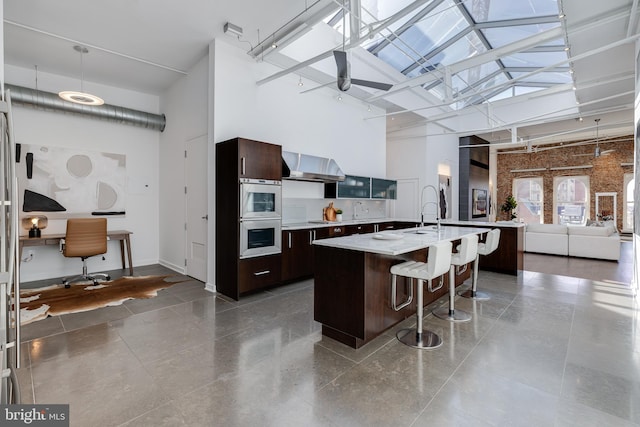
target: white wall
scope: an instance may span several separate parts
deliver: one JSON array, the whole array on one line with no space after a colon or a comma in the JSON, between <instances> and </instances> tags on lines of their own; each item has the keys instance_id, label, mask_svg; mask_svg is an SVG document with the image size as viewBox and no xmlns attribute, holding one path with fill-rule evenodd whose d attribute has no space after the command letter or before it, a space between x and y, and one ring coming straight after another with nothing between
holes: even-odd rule
<instances>
[{"instance_id":1,"label":"white wall","mask_svg":"<svg viewBox=\"0 0 640 427\"><path fill-rule=\"evenodd\" d=\"M414 215L406 219L419 220L419 207L420 190L427 185L438 187L438 174L448 168L452 181L451 191L452 197L452 219L458 219L458 174L459 170L458 155L458 137L454 135L426 135L437 130L437 127L428 125L422 128L398 132L389 137L386 153L387 157L387 176L392 179L405 180L417 179L417 194L412 195L417 199L412 203L418 207ZM400 198L412 196L398 194L399 198L397 203L405 203ZM425 198L431 197L435 196L425 194Z\"/></svg>"},{"instance_id":2,"label":"white wall","mask_svg":"<svg viewBox=\"0 0 640 427\"><path fill-rule=\"evenodd\" d=\"M281 145L284 150L334 158L346 174L384 177L386 170L385 163L386 127L385 118L370 120L364 118L382 114L381 110L373 108L371 112L367 112L367 105L343 93L343 101L336 101L337 90L326 88L303 94L298 93L316 85L309 82L301 89L298 85L298 76L294 74L257 86L255 82L279 70L265 63L256 63L245 52L217 39L214 43L215 58L214 83L214 141L219 142L240 136Z\"/></svg>"},{"instance_id":3,"label":"white wall","mask_svg":"<svg viewBox=\"0 0 640 427\"><path fill-rule=\"evenodd\" d=\"M208 84L209 56L205 55L191 70L160 97L161 109L167 117L167 124L165 130L160 136L159 160L160 170L159 182L162 189L159 202L159 227L160 243L159 254L160 263L177 271L184 272L185 249L186 241L184 225L186 221L185 214L185 144L189 139L208 134ZM208 191L212 195L212 187Z\"/></svg>"},{"instance_id":4,"label":"white wall","mask_svg":"<svg viewBox=\"0 0 640 427\"><path fill-rule=\"evenodd\" d=\"M16 141L18 143L74 148L121 154L126 155L127 182L145 183L149 185L148 189L140 192L129 185L127 190L126 217L108 217L108 228L113 229L126 229L134 232L131 237L133 261L134 265L152 264L158 262L158 148L160 132L116 123L107 122L74 115L38 110L28 107L14 106L13 119ZM21 278L23 282L77 274L81 272L81 262L77 259L65 259L58 251L57 246L25 248L24 259L33 250L33 260L21 264ZM108 103L158 114L158 97L101 85L94 85L86 89L102 96ZM105 262L96 256L88 260L89 270L94 271L117 269L121 268L119 247L117 242L110 242ZM34 71L5 65L6 83L34 88ZM39 89L52 92L56 92L66 85L78 84L76 80L39 72ZM51 220L45 232L64 232L66 220Z\"/></svg>"}]
</instances>

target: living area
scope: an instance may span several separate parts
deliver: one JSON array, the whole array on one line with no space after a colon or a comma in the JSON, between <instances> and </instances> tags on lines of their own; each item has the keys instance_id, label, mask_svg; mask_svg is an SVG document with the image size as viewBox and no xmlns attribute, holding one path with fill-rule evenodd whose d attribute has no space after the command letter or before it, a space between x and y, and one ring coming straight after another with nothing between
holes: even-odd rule
<instances>
[{"instance_id":1,"label":"living area","mask_svg":"<svg viewBox=\"0 0 640 427\"><path fill-rule=\"evenodd\" d=\"M528 254L543 254L564 257L621 262L631 245L623 236L633 230L633 158L634 148L632 135L611 137L604 139L598 138L600 119L594 119L594 126L584 125L593 129L594 137L550 144L528 145L523 149L497 151L497 206L512 195L517 205L514 209L503 209L504 220L513 220L526 223L525 240L525 251L528 259L535 259Z\"/></svg>"}]
</instances>

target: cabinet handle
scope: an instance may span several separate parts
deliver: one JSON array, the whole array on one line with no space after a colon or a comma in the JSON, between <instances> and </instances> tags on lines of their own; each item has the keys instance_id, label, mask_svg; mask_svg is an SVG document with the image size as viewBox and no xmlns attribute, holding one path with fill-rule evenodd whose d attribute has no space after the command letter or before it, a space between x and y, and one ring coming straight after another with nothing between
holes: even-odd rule
<instances>
[{"instance_id":1,"label":"cabinet handle","mask_svg":"<svg viewBox=\"0 0 640 427\"><path fill-rule=\"evenodd\" d=\"M309 233L309 244L311 244L314 239L314 235L315 231L314 230L310 230Z\"/></svg>"},{"instance_id":2,"label":"cabinet handle","mask_svg":"<svg viewBox=\"0 0 640 427\"><path fill-rule=\"evenodd\" d=\"M316 230L313 230L313 240L316 240Z\"/></svg>"},{"instance_id":3,"label":"cabinet handle","mask_svg":"<svg viewBox=\"0 0 640 427\"><path fill-rule=\"evenodd\" d=\"M290 249L292 247L292 243L291 232L288 232L288 248Z\"/></svg>"},{"instance_id":4,"label":"cabinet handle","mask_svg":"<svg viewBox=\"0 0 640 427\"><path fill-rule=\"evenodd\" d=\"M245 172L246 166L246 164L245 157L241 157L241 175L245 175L246 171Z\"/></svg>"},{"instance_id":5,"label":"cabinet handle","mask_svg":"<svg viewBox=\"0 0 640 427\"><path fill-rule=\"evenodd\" d=\"M270 270L264 270L266 271L262 271L253 273L255 277L256 276L259 276L267 274L271 273L270 272Z\"/></svg>"}]
</instances>

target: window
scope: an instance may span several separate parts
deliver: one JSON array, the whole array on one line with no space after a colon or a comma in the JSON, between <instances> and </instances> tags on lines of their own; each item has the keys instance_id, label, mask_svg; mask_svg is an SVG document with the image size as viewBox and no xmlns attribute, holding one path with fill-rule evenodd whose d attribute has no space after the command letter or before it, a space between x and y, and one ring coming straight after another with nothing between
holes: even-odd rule
<instances>
[{"instance_id":1,"label":"window","mask_svg":"<svg viewBox=\"0 0 640 427\"><path fill-rule=\"evenodd\" d=\"M588 176L561 176L554 178L554 200L553 223L558 224L585 224L589 214L589 203L590 185Z\"/></svg>"},{"instance_id":2,"label":"window","mask_svg":"<svg viewBox=\"0 0 640 427\"><path fill-rule=\"evenodd\" d=\"M516 214L518 218L526 223L544 223L543 214L543 181L542 177L535 177L533 178L517 178L513 180L513 193L517 203Z\"/></svg>"},{"instance_id":3,"label":"window","mask_svg":"<svg viewBox=\"0 0 640 427\"><path fill-rule=\"evenodd\" d=\"M624 174L624 192L623 227L622 232L633 232L634 216L634 195L635 181L634 177L632 173L627 173L629 174Z\"/></svg>"}]
</instances>

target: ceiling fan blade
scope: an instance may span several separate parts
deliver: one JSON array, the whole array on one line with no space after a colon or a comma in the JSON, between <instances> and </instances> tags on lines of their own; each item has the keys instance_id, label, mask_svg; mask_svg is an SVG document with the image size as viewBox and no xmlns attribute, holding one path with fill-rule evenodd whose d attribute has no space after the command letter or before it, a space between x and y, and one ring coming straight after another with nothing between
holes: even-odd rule
<instances>
[{"instance_id":1,"label":"ceiling fan blade","mask_svg":"<svg viewBox=\"0 0 640 427\"><path fill-rule=\"evenodd\" d=\"M344 78L348 77L349 71L349 66L347 58L347 53L344 51L333 51L333 52L337 67L337 73L339 78Z\"/></svg>"},{"instance_id":2,"label":"ceiling fan blade","mask_svg":"<svg viewBox=\"0 0 640 427\"><path fill-rule=\"evenodd\" d=\"M381 90L388 91L394 85L390 84L370 81L351 78L351 83L356 85L368 87Z\"/></svg>"}]
</instances>

